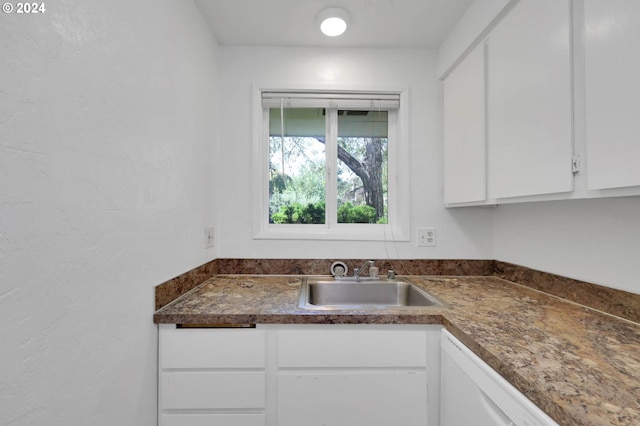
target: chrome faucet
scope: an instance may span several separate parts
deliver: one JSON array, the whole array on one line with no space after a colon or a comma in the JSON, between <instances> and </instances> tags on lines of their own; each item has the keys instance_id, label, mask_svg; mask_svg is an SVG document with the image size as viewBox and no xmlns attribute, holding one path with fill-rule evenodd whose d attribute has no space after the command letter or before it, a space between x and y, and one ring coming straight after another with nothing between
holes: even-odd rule
<instances>
[{"instance_id":1,"label":"chrome faucet","mask_svg":"<svg viewBox=\"0 0 640 426\"><path fill-rule=\"evenodd\" d=\"M375 261L373 260L369 260L365 262L362 267L358 268L354 268L354 278L357 280L361 279L360 278L360 274L363 268L365 268L367 265L370 269L373 265L374 266Z\"/></svg>"}]
</instances>

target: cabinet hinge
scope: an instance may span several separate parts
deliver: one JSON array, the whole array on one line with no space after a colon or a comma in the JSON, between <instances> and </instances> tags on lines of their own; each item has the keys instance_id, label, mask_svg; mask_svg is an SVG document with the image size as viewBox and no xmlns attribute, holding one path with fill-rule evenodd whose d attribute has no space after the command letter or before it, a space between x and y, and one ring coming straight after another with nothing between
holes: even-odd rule
<instances>
[{"instance_id":1,"label":"cabinet hinge","mask_svg":"<svg viewBox=\"0 0 640 426\"><path fill-rule=\"evenodd\" d=\"M572 171L574 174L578 174L583 171L582 170L582 161L581 154L577 154L572 156Z\"/></svg>"}]
</instances>

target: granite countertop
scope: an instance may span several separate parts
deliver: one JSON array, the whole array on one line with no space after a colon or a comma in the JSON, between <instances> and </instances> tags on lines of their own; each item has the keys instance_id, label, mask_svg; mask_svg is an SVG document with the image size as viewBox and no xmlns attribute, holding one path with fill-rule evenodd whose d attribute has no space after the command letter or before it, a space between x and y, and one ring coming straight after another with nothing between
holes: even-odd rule
<instances>
[{"instance_id":1,"label":"granite countertop","mask_svg":"<svg viewBox=\"0 0 640 426\"><path fill-rule=\"evenodd\" d=\"M431 292L451 306L447 309L394 308L372 311L311 311L297 308L297 298L302 276L254 275L217 275L156 312L153 319L157 323L195 324L230 324L319 323L442 324L500 374L562 425L640 425L640 324L597 311L496 277L476 276L405 276L415 284Z\"/></svg>"}]
</instances>

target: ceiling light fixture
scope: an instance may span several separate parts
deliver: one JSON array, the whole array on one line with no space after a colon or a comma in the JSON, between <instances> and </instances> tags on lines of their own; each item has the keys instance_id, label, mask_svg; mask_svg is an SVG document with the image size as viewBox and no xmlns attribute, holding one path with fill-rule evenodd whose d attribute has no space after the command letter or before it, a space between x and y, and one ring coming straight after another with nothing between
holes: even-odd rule
<instances>
[{"instance_id":1,"label":"ceiling light fixture","mask_svg":"<svg viewBox=\"0 0 640 426\"><path fill-rule=\"evenodd\" d=\"M318 16L318 23L322 32L326 35L332 37L338 36L344 33L350 21L350 15L346 10L339 8L330 8L322 11Z\"/></svg>"}]
</instances>

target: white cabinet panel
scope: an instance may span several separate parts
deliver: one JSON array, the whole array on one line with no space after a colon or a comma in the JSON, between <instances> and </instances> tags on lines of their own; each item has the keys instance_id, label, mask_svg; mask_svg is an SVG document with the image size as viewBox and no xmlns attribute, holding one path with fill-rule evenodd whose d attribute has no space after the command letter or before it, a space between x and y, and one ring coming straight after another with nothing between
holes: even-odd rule
<instances>
[{"instance_id":1,"label":"white cabinet panel","mask_svg":"<svg viewBox=\"0 0 640 426\"><path fill-rule=\"evenodd\" d=\"M163 426L264 426L266 422L264 414L166 414L161 416L160 423Z\"/></svg>"},{"instance_id":2,"label":"white cabinet panel","mask_svg":"<svg viewBox=\"0 0 640 426\"><path fill-rule=\"evenodd\" d=\"M349 425L436 425L440 422L438 409L439 401L439 346L440 326L408 325L294 325L278 327L277 344L278 361L277 382L277 426L302 425L334 426ZM437 391L429 393L429 388Z\"/></svg>"},{"instance_id":3,"label":"white cabinet panel","mask_svg":"<svg viewBox=\"0 0 640 426\"><path fill-rule=\"evenodd\" d=\"M162 338L160 342L160 368L265 368L265 336L263 331L255 329L177 329L173 326L162 329Z\"/></svg>"},{"instance_id":4,"label":"white cabinet panel","mask_svg":"<svg viewBox=\"0 0 640 426\"><path fill-rule=\"evenodd\" d=\"M356 325L268 325L249 330L202 329L198 330L180 329L167 325L160 325L159 405L159 426L194 426L217 425L233 426L340 425L364 424L369 425L437 425L439 421L439 396L437 392L428 393L428 388L439 390L439 339L441 326L360 324ZM244 353L252 350L263 358L260 362ZM192 354L203 351L207 356ZM237 356L242 362L232 361Z\"/></svg>"},{"instance_id":5,"label":"white cabinet panel","mask_svg":"<svg viewBox=\"0 0 640 426\"><path fill-rule=\"evenodd\" d=\"M427 422L427 399L426 376L424 372L354 372L280 373L278 377L278 426L329 426L352 425L383 426L393 425L414 426L425 426Z\"/></svg>"},{"instance_id":6,"label":"white cabinet panel","mask_svg":"<svg viewBox=\"0 0 640 426\"><path fill-rule=\"evenodd\" d=\"M424 367L426 363L427 334L424 328L412 328L393 326L346 326L334 325L326 327L304 327L284 328L278 332L278 367L390 367Z\"/></svg>"},{"instance_id":7,"label":"white cabinet panel","mask_svg":"<svg viewBox=\"0 0 640 426\"><path fill-rule=\"evenodd\" d=\"M585 52L586 105L587 156L587 181L588 189L602 189L640 185L640 54L640 2L627 0L585 0L584 6L585 22L584 38Z\"/></svg>"},{"instance_id":8,"label":"white cabinet panel","mask_svg":"<svg viewBox=\"0 0 640 426\"><path fill-rule=\"evenodd\" d=\"M573 191L573 177L571 164L573 152L572 137L571 23L569 0L521 0L495 28L489 36L487 60L488 86L489 198L501 198Z\"/></svg>"},{"instance_id":9,"label":"white cabinet panel","mask_svg":"<svg viewBox=\"0 0 640 426\"><path fill-rule=\"evenodd\" d=\"M460 63L444 82L444 198L446 204L484 201L487 196L486 156L485 67L485 55L484 44L480 44Z\"/></svg>"},{"instance_id":10,"label":"white cabinet panel","mask_svg":"<svg viewBox=\"0 0 640 426\"><path fill-rule=\"evenodd\" d=\"M163 372L160 376L161 399L160 404L163 409L224 409L261 408L265 407L265 372L257 372L223 371L218 372L206 371L177 371L173 372Z\"/></svg>"},{"instance_id":11,"label":"white cabinet panel","mask_svg":"<svg viewBox=\"0 0 640 426\"><path fill-rule=\"evenodd\" d=\"M507 416L473 381L455 362L447 353L443 353L441 360L441 365L443 377L441 391L441 426L473 425L478 426L508 426L513 425ZM464 409L459 409L462 404Z\"/></svg>"},{"instance_id":12,"label":"white cabinet panel","mask_svg":"<svg viewBox=\"0 0 640 426\"><path fill-rule=\"evenodd\" d=\"M200 329L180 328L162 323L159 327L159 366L158 387L159 426L264 426L266 422L265 408L266 404L266 339L264 331L255 329L220 329L204 328Z\"/></svg>"}]
</instances>

